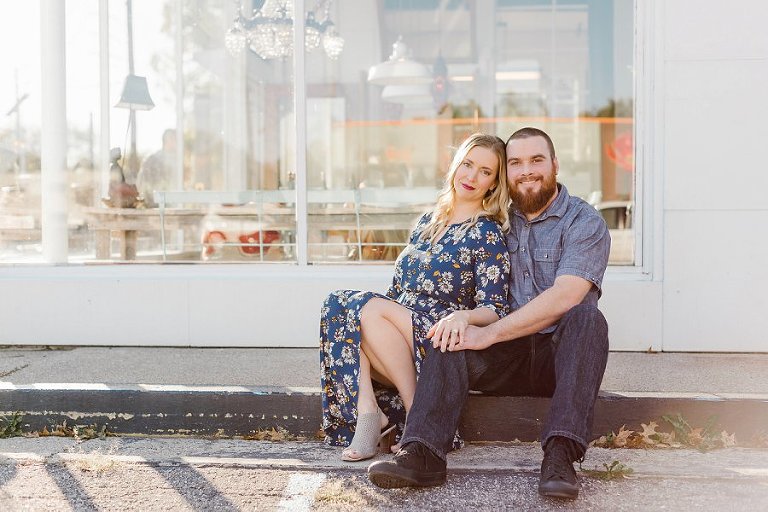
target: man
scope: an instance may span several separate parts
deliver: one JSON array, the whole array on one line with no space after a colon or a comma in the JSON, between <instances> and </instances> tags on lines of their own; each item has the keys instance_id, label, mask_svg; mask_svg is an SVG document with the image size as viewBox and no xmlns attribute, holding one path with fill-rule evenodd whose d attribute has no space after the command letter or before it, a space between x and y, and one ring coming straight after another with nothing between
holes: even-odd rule
<instances>
[{"instance_id":1,"label":"man","mask_svg":"<svg viewBox=\"0 0 768 512\"><path fill-rule=\"evenodd\" d=\"M506 236L513 272L510 284L510 297L513 313L484 328L469 326L446 319L447 328L433 338L433 347L423 363L414 400L401 441L401 448L392 460L373 463L368 470L371 482L385 488L440 485L446 480L446 459L470 388L498 395L552 396L550 412L541 436L544 453L539 486L540 495L576 499L579 489L573 462L582 459L589 441L594 405L607 361L608 349L607 324L597 305L610 248L610 237L604 221L595 209L580 199L569 195L565 186L556 182L559 166L550 136L532 127L516 131L507 142L507 174L513 206L510 212L511 232Z\"/></svg>"},{"instance_id":2,"label":"man","mask_svg":"<svg viewBox=\"0 0 768 512\"><path fill-rule=\"evenodd\" d=\"M148 156L144 161L139 172L137 179L137 186L144 199L146 205L152 207L157 206L153 193L155 191L166 191L171 188L172 178L175 172L176 160L176 131L173 129L166 129L163 134L162 139L162 148Z\"/></svg>"}]
</instances>

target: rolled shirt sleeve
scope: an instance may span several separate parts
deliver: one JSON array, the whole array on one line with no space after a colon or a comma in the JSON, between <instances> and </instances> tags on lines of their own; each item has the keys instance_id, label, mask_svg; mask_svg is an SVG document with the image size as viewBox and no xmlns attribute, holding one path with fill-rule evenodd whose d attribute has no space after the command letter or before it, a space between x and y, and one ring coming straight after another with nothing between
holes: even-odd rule
<instances>
[{"instance_id":1,"label":"rolled shirt sleeve","mask_svg":"<svg viewBox=\"0 0 768 512\"><path fill-rule=\"evenodd\" d=\"M610 235L605 222L599 214L590 207L584 207L579 213L569 229L564 232L563 250L556 273L556 277L562 275L573 275L594 283L599 298L602 292L602 282L608 262L611 243Z\"/></svg>"}]
</instances>

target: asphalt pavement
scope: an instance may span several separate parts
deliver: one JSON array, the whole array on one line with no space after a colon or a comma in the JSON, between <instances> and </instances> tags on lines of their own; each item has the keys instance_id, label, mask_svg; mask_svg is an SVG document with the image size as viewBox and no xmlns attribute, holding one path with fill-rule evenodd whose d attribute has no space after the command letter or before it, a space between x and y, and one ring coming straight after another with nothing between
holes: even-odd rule
<instances>
[{"instance_id":1,"label":"asphalt pavement","mask_svg":"<svg viewBox=\"0 0 768 512\"><path fill-rule=\"evenodd\" d=\"M369 484L365 472L368 462L344 463L339 460L340 450L315 442L270 443L261 441L110 437L81 443L65 438L16 438L0 440L0 510L77 510L249 511L290 510L566 510L645 511L768 510L768 450L733 448L704 453L680 449L631 450L627 449L590 449L580 472L581 494L574 502L539 497L536 490L541 451L534 443L471 445L449 455L449 476L445 485L437 488L384 490ZM618 460L629 474L606 480L605 468ZM604 471L590 474L582 470L596 470Z\"/></svg>"}]
</instances>

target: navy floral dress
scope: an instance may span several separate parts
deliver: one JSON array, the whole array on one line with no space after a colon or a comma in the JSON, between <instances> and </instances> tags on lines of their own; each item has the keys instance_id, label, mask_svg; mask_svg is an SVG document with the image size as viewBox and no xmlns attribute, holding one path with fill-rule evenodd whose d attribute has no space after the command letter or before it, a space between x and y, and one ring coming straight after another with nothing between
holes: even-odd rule
<instances>
[{"instance_id":1,"label":"navy floral dress","mask_svg":"<svg viewBox=\"0 0 768 512\"><path fill-rule=\"evenodd\" d=\"M431 215L426 213L420 220L410 237L409 243L396 260L393 282L385 294L339 289L328 296L321 309L320 347L323 420L322 426L327 444L347 447L353 438L357 415L356 405L359 386L359 354L361 339L360 317L362 308L370 299L378 297L395 301L412 311L413 347L417 375L429 342L425 335L438 320L456 310L469 310L479 307L489 307L500 317L509 313L507 294L510 265L505 240L498 223L482 216L472 228L461 231L463 224L453 224L434 246L419 238ZM374 383L378 404L391 422L398 424L401 433L405 423L405 411L397 391Z\"/></svg>"}]
</instances>

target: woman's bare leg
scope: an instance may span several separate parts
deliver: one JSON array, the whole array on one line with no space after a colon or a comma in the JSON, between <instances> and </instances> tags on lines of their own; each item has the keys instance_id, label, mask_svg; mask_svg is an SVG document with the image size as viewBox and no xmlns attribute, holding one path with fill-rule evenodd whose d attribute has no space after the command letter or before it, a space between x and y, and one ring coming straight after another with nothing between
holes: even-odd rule
<instances>
[{"instance_id":1,"label":"woman's bare leg","mask_svg":"<svg viewBox=\"0 0 768 512\"><path fill-rule=\"evenodd\" d=\"M357 407L358 415L379 411L372 384L372 375L376 375L376 380L388 386L394 386L401 397L407 413L412 405L416 384L416 373L414 368L412 323L410 310L393 301L374 297L363 308L361 314L361 341L359 387ZM380 419L382 427L386 426L388 419L382 414ZM344 452L354 457L358 455L347 448Z\"/></svg>"},{"instance_id":2,"label":"woman's bare leg","mask_svg":"<svg viewBox=\"0 0 768 512\"><path fill-rule=\"evenodd\" d=\"M407 413L410 409L415 392L416 378L413 356L413 339L411 311L393 301L377 298L373 298L365 305L361 313L361 331L362 337L361 348L369 360L373 373L383 378L383 383L394 386L400 395Z\"/></svg>"}]
</instances>

